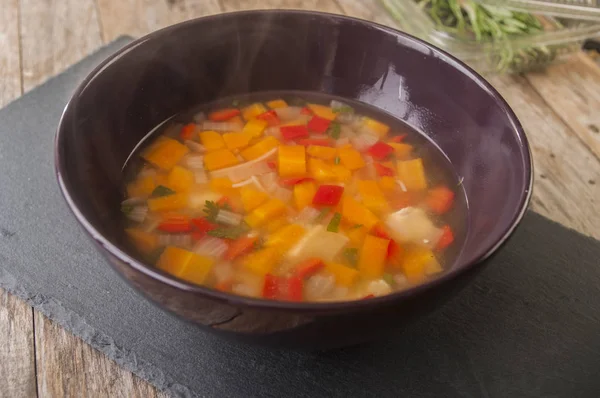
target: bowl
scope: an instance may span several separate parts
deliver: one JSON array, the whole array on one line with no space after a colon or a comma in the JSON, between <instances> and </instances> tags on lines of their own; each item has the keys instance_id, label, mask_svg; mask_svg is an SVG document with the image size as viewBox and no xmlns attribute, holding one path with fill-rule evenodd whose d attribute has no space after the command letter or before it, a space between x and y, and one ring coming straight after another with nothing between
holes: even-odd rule
<instances>
[{"instance_id":1,"label":"bowl","mask_svg":"<svg viewBox=\"0 0 600 398\"><path fill-rule=\"evenodd\" d=\"M60 188L75 217L116 270L129 283L161 307L209 331L243 341L309 348L324 348L354 344L394 332L443 303L464 286L509 237L524 214L530 198L532 182L532 164L527 139L517 117L495 89L469 67L435 47L399 31L369 22L337 15L312 12L276 10L239 12L201 18L174 25L136 40L105 60L77 88L64 111L56 137L56 170ZM122 198L123 166L133 149L152 128L181 110L225 96L268 90L299 90L328 93L364 102L408 123L435 141L451 162L462 179L468 203L467 233L461 254L441 277L408 290L368 300L328 303L298 303L261 300L237 296L186 283L143 263L127 244L119 210Z\"/></svg>"}]
</instances>

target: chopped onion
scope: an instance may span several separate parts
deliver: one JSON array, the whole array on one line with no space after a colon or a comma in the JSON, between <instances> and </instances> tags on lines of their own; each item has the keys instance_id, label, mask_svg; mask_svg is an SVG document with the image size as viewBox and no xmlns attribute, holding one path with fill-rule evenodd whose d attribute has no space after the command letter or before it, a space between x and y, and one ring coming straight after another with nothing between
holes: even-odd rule
<instances>
[{"instance_id":1,"label":"chopped onion","mask_svg":"<svg viewBox=\"0 0 600 398\"><path fill-rule=\"evenodd\" d=\"M348 237L342 234L326 231L323 225L317 225L300 239L287 253L288 259L292 261L300 261L314 257L323 259L325 261L332 261L349 241Z\"/></svg>"},{"instance_id":2,"label":"chopped onion","mask_svg":"<svg viewBox=\"0 0 600 398\"><path fill-rule=\"evenodd\" d=\"M293 193L290 189L285 188L278 186L276 186L274 190L272 192L272 196L277 199L281 200L282 202L287 203L292 199Z\"/></svg>"},{"instance_id":3,"label":"chopped onion","mask_svg":"<svg viewBox=\"0 0 600 398\"><path fill-rule=\"evenodd\" d=\"M190 234L158 234L158 240L159 244L163 246L175 246L183 248L186 248L190 246L192 241Z\"/></svg>"},{"instance_id":4,"label":"chopped onion","mask_svg":"<svg viewBox=\"0 0 600 398\"><path fill-rule=\"evenodd\" d=\"M368 283L367 288L367 294L371 294L375 296L381 296L386 295L392 292L391 286L386 282L382 279L378 280L375 280Z\"/></svg>"},{"instance_id":5,"label":"chopped onion","mask_svg":"<svg viewBox=\"0 0 600 398\"><path fill-rule=\"evenodd\" d=\"M274 148L260 157L244 163L231 167L210 172L211 178L216 178L227 177L234 183L242 181L255 175L263 174L272 171L264 161L277 153L277 148Z\"/></svg>"},{"instance_id":6,"label":"chopped onion","mask_svg":"<svg viewBox=\"0 0 600 398\"><path fill-rule=\"evenodd\" d=\"M365 169L364 169L367 176L367 179L376 180L378 177L377 172L375 168L374 163L371 157L369 156L365 156Z\"/></svg>"},{"instance_id":7,"label":"chopped onion","mask_svg":"<svg viewBox=\"0 0 600 398\"><path fill-rule=\"evenodd\" d=\"M144 197L131 197L121 202L121 206L132 206L141 204L146 202L146 198Z\"/></svg>"},{"instance_id":8,"label":"chopped onion","mask_svg":"<svg viewBox=\"0 0 600 398\"><path fill-rule=\"evenodd\" d=\"M206 237L198 241L193 250L197 254L202 255L210 257L220 258L227 251L228 247L221 239L213 237Z\"/></svg>"},{"instance_id":9,"label":"chopped onion","mask_svg":"<svg viewBox=\"0 0 600 398\"><path fill-rule=\"evenodd\" d=\"M405 288L409 286L409 282L407 278L403 275L401 274L396 274L393 276L394 284L395 282L397 288L400 289L401 289Z\"/></svg>"},{"instance_id":10,"label":"chopped onion","mask_svg":"<svg viewBox=\"0 0 600 398\"><path fill-rule=\"evenodd\" d=\"M245 180L235 184L232 184L233 189L234 188L238 188L247 185L254 184L254 180L251 178L249 178Z\"/></svg>"},{"instance_id":11,"label":"chopped onion","mask_svg":"<svg viewBox=\"0 0 600 398\"><path fill-rule=\"evenodd\" d=\"M149 167L145 167L138 173L138 177L143 177L154 176L158 173L157 172L154 168Z\"/></svg>"},{"instance_id":12,"label":"chopped onion","mask_svg":"<svg viewBox=\"0 0 600 398\"><path fill-rule=\"evenodd\" d=\"M345 108L349 108L349 105L337 100L333 100L330 102L330 106L334 111L339 110Z\"/></svg>"},{"instance_id":13,"label":"chopped onion","mask_svg":"<svg viewBox=\"0 0 600 398\"><path fill-rule=\"evenodd\" d=\"M309 300L317 300L325 297L332 293L335 287L335 277L330 274L323 275L321 274L317 274L310 277L306 282L304 289L305 294Z\"/></svg>"},{"instance_id":14,"label":"chopped onion","mask_svg":"<svg viewBox=\"0 0 600 398\"><path fill-rule=\"evenodd\" d=\"M353 137L356 135L354 131L349 127L345 125L342 125L340 129L340 138L348 138Z\"/></svg>"},{"instance_id":15,"label":"chopped onion","mask_svg":"<svg viewBox=\"0 0 600 398\"><path fill-rule=\"evenodd\" d=\"M352 124L358 121L360 121L360 116L350 112L341 112L336 115L336 121L338 121L341 123L348 124Z\"/></svg>"},{"instance_id":16,"label":"chopped onion","mask_svg":"<svg viewBox=\"0 0 600 398\"><path fill-rule=\"evenodd\" d=\"M218 201L221 197L221 195L215 192L203 190L201 191L194 191L189 194L188 201L188 205L191 209L195 210L199 210L204 208L206 201Z\"/></svg>"},{"instance_id":17,"label":"chopped onion","mask_svg":"<svg viewBox=\"0 0 600 398\"><path fill-rule=\"evenodd\" d=\"M185 140L184 143L191 151L199 153L205 153L206 151L205 147L202 145L196 142L189 140Z\"/></svg>"},{"instance_id":18,"label":"chopped onion","mask_svg":"<svg viewBox=\"0 0 600 398\"><path fill-rule=\"evenodd\" d=\"M202 112L197 112L193 117L194 122L198 124L200 124L206 120L206 115Z\"/></svg>"},{"instance_id":19,"label":"chopped onion","mask_svg":"<svg viewBox=\"0 0 600 398\"><path fill-rule=\"evenodd\" d=\"M358 151L363 152L367 151L371 147L380 140L377 136L368 134L360 134L350 138L351 143Z\"/></svg>"},{"instance_id":20,"label":"chopped onion","mask_svg":"<svg viewBox=\"0 0 600 398\"><path fill-rule=\"evenodd\" d=\"M396 179L396 182L400 187L403 192L407 192L407 188L403 181L399 179Z\"/></svg>"},{"instance_id":21,"label":"chopped onion","mask_svg":"<svg viewBox=\"0 0 600 398\"><path fill-rule=\"evenodd\" d=\"M310 224L314 223L315 219L320 215L320 211L313 207L308 206L304 208L303 208L295 218L297 223L304 224Z\"/></svg>"},{"instance_id":22,"label":"chopped onion","mask_svg":"<svg viewBox=\"0 0 600 398\"><path fill-rule=\"evenodd\" d=\"M202 124L202 128L205 130L209 130L221 132L241 131L243 127L241 124L233 122L220 122L204 121Z\"/></svg>"},{"instance_id":23,"label":"chopped onion","mask_svg":"<svg viewBox=\"0 0 600 398\"><path fill-rule=\"evenodd\" d=\"M296 107L292 106L290 107L286 107L274 109L279 119L283 122L288 122L296 119L300 117L301 116L302 108L300 107Z\"/></svg>"},{"instance_id":24,"label":"chopped onion","mask_svg":"<svg viewBox=\"0 0 600 398\"><path fill-rule=\"evenodd\" d=\"M224 262L216 264L213 268L213 273L217 282L218 283L222 282L226 282L232 280L235 272L233 266L229 263Z\"/></svg>"},{"instance_id":25,"label":"chopped onion","mask_svg":"<svg viewBox=\"0 0 600 398\"><path fill-rule=\"evenodd\" d=\"M190 154L186 156L185 156L183 160L183 164L189 168L193 170L198 169L204 169L204 158L202 155L196 154Z\"/></svg>"},{"instance_id":26,"label":"chopped onion","mask_svg":"<svg viewBox=\"0 0 600 398\"><path fill-rule=\"evenodd\" d=\"M244 296L255 297L259 296L260 288L257 286L252 286L247 284L241 283L237 283L239 284L233 284L231 289L233 293Z\"/></svg>"},{"instance_id":27,"label":"chopped onion","mask_svg":"<svg viewBox=\"0 0 600 398\"><path fill-rule=\"evenodd\" d=\"M251 179L259 190L263 192L267 192L267 191L262 184L259 179L255 176L254 175Z\"/></svg>"},{"instance_id":28,"label":"chopped onion","mask_svg":"<svg viewBox=\"0 0 600 398\"><path fill-rule=\"evenodd\" d=\"M441 229L436 227L428 217L426 212L422 209L413 207L407 207L391 214L385 220L385 225L389 228L392 238L402 243L412 243L425 245L431 248L435 247L443 232Z\"/></svg>"},{"instance_id":29,"label":"chopped onion","mask_svg":"<svg viewBox=\"0 0 600 398\"><path fill-rule=\"evenodd\" d=\"M347 145L351 142L350 141L348 137L343 137L345 138L341 138L337 140L336 139L335 146L338 147L342 147Z\"/></svg>"},{"instance_id":30,"label":"chopped onion","mask_svg":"<svg viewBox=\"0 0 600 398\"><path fill-rule=\"evenodd\" d=\"M264 134L268 136L272 136L278 139L281 139L281 132L279 127L277 126L273 126L265 129Z\"/></svg>"},{"instance_id":31,"label":"chopped onion","mask_svg":"<svg viewBox=\"0 0 600 398\"><path fill-rule=\"evenodd\" d=\"M242 215L229 211L220 209L217 214L216 219L217 222L232 225L238 225L241 223L242 219Z\"/></svg>"},{"instance_id":32,"label":"chopped onion","mask_svg":"<svg viewBox=\"0 0 600 398\"><path fill-rule=\"evenodd\" d=\"M140 223L143 222L147 215L148 211L148 207L146 206L134 206L132 210L126 215L129 220Z\"/></svg>"},{"instance_id":33,"label":"chopped onion","mask_svg":"<svg viewBox=\"0 0 600 398\"><path fill-rule=\"evenodd\" d=\"M148 233L152 232L157 228L160 223L160 221L158 218L154 217L147 216L145 220L140 226L140 227L144 232L148 232Z\"/></svg>"},{"instance_id":34,"label":"chopped onion","mask_svg":"<svg viewBox=\"0 0 600 398\"><path fill-rule=\"evenodd\" d=\"M203 170L196 170L194 173L195 183L198 184L204 184L208 182L208 178L207 173Z\"/></svg>"},{"instance_id":35,"label":"chopped onion","mask_svg":"<svg viewBox=\"0 0 600 398\"><path fill-rule=\"evenodd\" d=\"M259 180L265 192L273 192L274 190L278 185L278 174L274 172L270 172L262 175Z\"/></svg>"}]
</instances>

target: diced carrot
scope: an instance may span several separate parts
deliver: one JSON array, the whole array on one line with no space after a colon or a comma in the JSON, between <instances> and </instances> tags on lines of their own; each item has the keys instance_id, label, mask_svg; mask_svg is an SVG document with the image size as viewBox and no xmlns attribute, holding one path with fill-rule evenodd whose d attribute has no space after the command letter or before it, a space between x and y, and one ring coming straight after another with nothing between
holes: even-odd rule
<instances>
[{"instance_id":1,"label":"diced carrot","mask_svg":"<svg viewBox=\"0 0 600 398\"><path fill-rule=\"evenodd\" d=\"M450 226L446 225L441 228L443 232L436 246L437 251L438 250L443 250L453 243L454 241L454 235L452 230Z\"/></svg>"},{"instance_id":2,"label":"diced carrot","mask_svg":"<svg viewBox=\"0 0 600 398\"><path fill-rule=\"evenodd\" d=\"M240 114L240 110L236 108L231 108L229 109L224 109L212 112L208 115L209 119L212 121L216 121L216 122L229 120L230 119Z\"/></svg>"},{"instance_id":3,"label":"diced carrot","mask_svg":"<svg viewBox=\"0 0 600 398\"><path fill-rule=\"evenodd\" d=\"M251 250L254 246L257 240L257 237L243 237L234 241L230 244L228 249L224 257L227 260L233 260Z\"/></svg>"},{"instance_id":4,"label":"diced carrot","mask_svg":"<svg viewBox=\"0 0 600 398\"><path fill-rule=\"evenodd\" d=\"M428 208L433 212L439 215L443 214L449 211L452 207L455 195L454 192L445 186L440 186L435 188L430 189L426 197L425 201Z\"/></svg>"},{"instance_id":5,"label":"diced carrot","mask_svg":"<svg viewBox=\"0 0 600 398\"><path fill-rule=\"evenodd\" d=\"M308 138L306 139L302 139L296 140L297 145L311 146L309 145L323 146L332 147L334 144L332 140L328 139L312 139Z\"/></svg>"},{"instance_id":6,"label":"diced carrot","mask_svg":"<svg viewBox=\"0 0 600 398\"><path fill-rule=\"evenodd\" d=\"M317 258L310 258L298 264L295 268L295 275L303 279L311 276L326 266L321 259Z\"/></svg>"},{"instance_id":7,"label":"diced carrot","mask_svg":"<svg viewBox=\"0 0 600 398\"><path fill-rule=\"evenodd\" d=\"M196 130L196 125L192 123L189 123L182 127L182 129L180 133L180 137L184 140L191 140L193 137Z\"/></svg>"},{"instance_id":8,"label":"diced carrot","mask_svg":"<svg viewBox=\"0 0 600 398\"><path fill-rule=\"evenodd\" d=\"M275 111L276 110L270 110L257 116L256 119L263 120L267 122L269 126L276 126L280 124L281 122Z\"/></svg>"}]
</instances>

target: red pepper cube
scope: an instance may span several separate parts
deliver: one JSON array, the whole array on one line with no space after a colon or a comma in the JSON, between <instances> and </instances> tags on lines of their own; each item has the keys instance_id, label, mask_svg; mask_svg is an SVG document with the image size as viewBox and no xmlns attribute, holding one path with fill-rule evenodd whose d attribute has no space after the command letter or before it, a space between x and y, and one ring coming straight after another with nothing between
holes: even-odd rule
<instances>
[{"instance_id":1,"label":"red pepper cube","mask_svg":"<svg viewBox=\"0 0 600 398\"><path fill-rule=\"evenodd\" d=\"M329 120L315 115L308 123L307 126L309 130L318 133L322 134L326 133L326 132L330 125L331 121Z\"/></svg>"},{"instance_id":2,"label":"red pepper cube","mask_svg":"<svg viewBox=\"0 0 600 398\"><path fill-rule=\"evenodd\" d=\"M311 109L307 107L303 107L301 110L301 114L304 115L313 115L313 113Z\"/></svg>"},{"instance_id":3,"label":"red pepper cube","mask_svg":"<svg viewBox=\"0 0 600 398\"><path fill-rule=\"evenodd\" d=\"M267 121L268 125L271 126L276 126L280 124L281 123L279 118L276 113L275 110L271 110L257 116L256 119Z\"/></svg>"},{"instance_id":4,"label":"red pepper cube","mask_svg":"<svg viewBox=\"0 0 600 398\"><path fill-rule=\"evenodd\" d=\"M394 148L391 146L380 141L369 148L367 152L374 158L378 160L382 160L384 159L394 152Z\"/></svg>"},{"instance_id":5,"label":"red pepper cube","mask_svg":"<svg viewBox=\"0 0 600 398\"><path fill-rule=\"evenodd\" d=\"M454 235L450 226L446 225L442 227L442 234L436 246L437 251L438 250L443 250L449 246L454 242Z\"/></svg>"},{"instance_id":6,"label":"red pepper cube","mask_svg":"<svg viewBox=\"0 0 600 398\"><path fill-rule=\"evenodd\" d=\"M344 191L343 187L335 185L321 185L318 189L313 198L312 202L314 205L329 206L334 206L338 204Z\"/></svg>"},{"instance_id":7,"label":"red pepper cube","mask_svg":"<svg viewBox=\"0 0 600 398\"><path fill-rule=\"evenodd\" d=\"M279 295L279 290L280 278L276 276L270 274L266 274L264 280L262 295L263 298L272 299L277 299Z\"/></svg>"},{"instance_id":8,"label":"red pepper cube","mask_svg":"<svg viewBox=\"0 0 600 398\"><path fill-rule=\"evenodd\" d=\"M191 123L182 127L180 134L181 139L186 140L190 140L192 139L197 126L195 124Z\"/></svg>"},{"instance_id":9,"label":"red pepper cube","mask_svg":"<svg viewBox=\"0 0 600 398\"><path fill-rule=\"evenodd\" d=\"M300 138L305 138L309 136L309 132L306 126L300 125L296 125L294 126L284 126L280 127L280 131L282 136L284 140L292 140Z\"/></svg>"},{"instance_id":10,"label":"red pepper cube","mask_svg":"<svg viewBox=\"0 0 600 398\"><path fill-rule=\"evenodd\" d=\"M280 297L284 300L293 301L302 301L303 297L303 282L301 278L297 276L293 276L284 281L283 279L280 293L281 293Z\"/></svg>"},{"instance_id":11,"label":"red pepper cube","mask_svg":"<svg viewBox=\"0 0 600 398\"><path fill-rule=\"evenodd\" d=\"M378 163L374 163L374 166L376 171L379 176L394 176L394 170L388 167L382 165Z\"/></svg>"}]
</instances>

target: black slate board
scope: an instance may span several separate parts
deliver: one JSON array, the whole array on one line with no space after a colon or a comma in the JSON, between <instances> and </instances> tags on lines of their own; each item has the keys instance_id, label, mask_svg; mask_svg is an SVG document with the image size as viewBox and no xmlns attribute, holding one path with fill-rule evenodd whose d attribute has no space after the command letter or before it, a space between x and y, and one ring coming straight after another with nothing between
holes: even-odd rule
<instances>
[{"instance_id":1,"label":"black slate board","mask_svg":"<svg viewBox=\"0 0 600 398\"><path fill-rule=\"evenodd\" d=\"M508 397L600 397L600 242L585 237L533 213L528 214L512 240L474 282L446 306L389 340L323 353L302 353L235 344L205 333L157 309L129 287L108 266L92 246L67 209L58 190L53 171L53 137L63 106L78 82L101 60L131 40L123 37L0 111L0 247L0 286L22 298L100 351L160 388L179 396L261 397L273 396Z\"/></svg>"}]
</instances>

